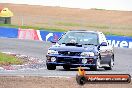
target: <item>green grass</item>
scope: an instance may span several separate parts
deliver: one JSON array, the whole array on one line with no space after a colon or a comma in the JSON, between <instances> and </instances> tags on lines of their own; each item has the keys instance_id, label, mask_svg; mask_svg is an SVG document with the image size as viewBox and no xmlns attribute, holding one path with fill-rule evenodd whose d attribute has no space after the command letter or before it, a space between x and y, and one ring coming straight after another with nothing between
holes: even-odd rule
<instances>
[{"instance_id":1,"label":"green grass","mask_svg":"<svg viewBox=\"0 0 132 88\"><path fill-rule=\"evenodd\" d=\"M68 31L66 29L54 27L44 27L46 28L42 28L38 30L43 30L52 31L59 32L63 32Z\"/></svg>"},{"instance_id":2,"label":"green grass","mask_svg":"<svg viewBox=\"0 0 132 88\"><path fill-rule=\"evenodd\" d=\"M55 31L63 32L67 30L63 29L55 27L45 27L45 28L34 26L26 26L28 25L21 26L8 24L0 24L0 26L5 27L17 28L28 29L42 30Z\"/></svg>"},{"instance_id":3,"label":"green grass","mask_svg":"<svg viewBox=\"0 0 132 88\"><path fill-rule=\"evenodd\" d=\"M16 64L14 65L21 64L23 63L23 61L13 56L2 53L0 53L0 66L5 65L9 65Z\"/></svg>"},{"instance_id":4,"label":"green grass","mask_svg":"<svg viewBox=\"0 0 132 88\"><path fill-rule=\"evenodd\" d=\"M106 10L106 9L94 8L90 8L93 10Z\"/></svg>"},{"instance_id":5,"label":"green grass","mask_svg":"<svg viewBox=\"0 0 132 88\"><path fill-rule=\"evenodd\" d=\"M5 24L0 24L0 26L5 27L17 28L19 27L17 25Z\"/></svg>"}]
</instances>

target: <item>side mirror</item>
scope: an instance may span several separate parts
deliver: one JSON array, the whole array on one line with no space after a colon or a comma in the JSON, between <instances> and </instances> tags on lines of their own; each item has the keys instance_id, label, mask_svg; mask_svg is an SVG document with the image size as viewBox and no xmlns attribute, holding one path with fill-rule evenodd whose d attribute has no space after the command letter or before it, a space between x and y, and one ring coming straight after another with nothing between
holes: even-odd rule
<instances>
[{"instance_id":1,"label":"side mirror","mask_svg":"<svg viewBox=\"0 0 132 88\"><path fill-rule=\"evenodd\" d=\"M99 45L102 46L107 46L107 43L105 42L103 42Z\"/></svg>"},{"instance_id":2,"label":"side mirror","mask_svg":"<svg viewBox=\"0 0 132 88\"><path fill-rule=\"evenodd\" d=\"M103 46L107 46L107 43L106 42L102 42L102 43L97 47L99 51L100 49L100 47Z\"/></svg>"}]
</instances>

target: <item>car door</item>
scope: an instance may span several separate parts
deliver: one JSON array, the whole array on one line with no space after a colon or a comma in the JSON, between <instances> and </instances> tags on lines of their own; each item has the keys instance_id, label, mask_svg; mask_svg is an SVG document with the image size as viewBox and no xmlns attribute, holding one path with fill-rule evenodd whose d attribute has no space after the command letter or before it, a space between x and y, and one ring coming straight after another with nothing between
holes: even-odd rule
<instances>
[{"instance_id":1,"label":"car door","mask_svg":"<svg viewBox=\"0 0 132 88\"><path fill-rule=\"evenodd\" d=\"M106 46L101 46L100 49L101 60L101 64L108 64L110 59L109 49L107 48L109 48L108 45Z\"/></svg>"},{"instance_id":2,"label":"car door","mask_svg":"<svg viewBox=\"0 0 132 88\"><path fill-rule=\"evenodd\" d=\"M99 63L104 64L108 64L110 59L110 50L109 45L104 34L102 33L100 33L99 36L99 41L100 45L102 42L106 42L107 45L105 46L100 46L100 49L99 52L100 50L101 62Z\"/></svg>"}]
</instances>

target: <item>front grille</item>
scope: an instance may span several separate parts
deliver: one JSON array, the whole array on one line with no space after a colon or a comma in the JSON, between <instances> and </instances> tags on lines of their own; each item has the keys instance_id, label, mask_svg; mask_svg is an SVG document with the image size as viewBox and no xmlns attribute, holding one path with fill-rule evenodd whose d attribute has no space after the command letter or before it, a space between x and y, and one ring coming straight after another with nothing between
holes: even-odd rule
<instances>
[{"instance_id":1,"label":"front grille","mask_svg":"<svg viewBox=\"0 0 132 88\"><path fill-rule=\"evenodd\" d=\"M81 52L76 52L64 51L60 51L58 52L60 55L69 56L80 56Z\"/></svg>"},{"instance_id":2,"label":"front grille","mask_svg":"<svg viewBox=\"0 0 132 88\"><path fill-rule=\"evenodd\" d=\"M79 64L80 62L79 58L73 58L75 59L71 58L60 58L60 56L57 60L58 63L66 63L75 64Z\"/></svg>"}]
</instances>

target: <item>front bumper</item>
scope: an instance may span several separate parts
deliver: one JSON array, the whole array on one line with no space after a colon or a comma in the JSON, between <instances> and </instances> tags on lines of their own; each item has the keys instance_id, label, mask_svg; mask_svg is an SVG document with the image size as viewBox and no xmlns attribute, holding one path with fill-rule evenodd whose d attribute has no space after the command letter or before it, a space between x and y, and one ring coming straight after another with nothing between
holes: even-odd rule
<instances>
[{"instance_id":1,"label":"front bumper","mask_svg":"<svg viewBox=\"0 0 132 88\"><path fill-rule=\"evenodd\" d=\"M48 55L46 56L47 58L46 64L49 65L61 66L68 65L74 67L80 67L78 66L86 67L95 66L96 65L96 61L98 57L97 56L89 57L75 56L69 56L55 55ZM51 61L50 60L51 57L55 57L56 59L57 60L53 62ZM82 63L82 59L85 59L83 58L87 59L87 63L83 64L85 63Z\"/></svg>"}]
</instances>

